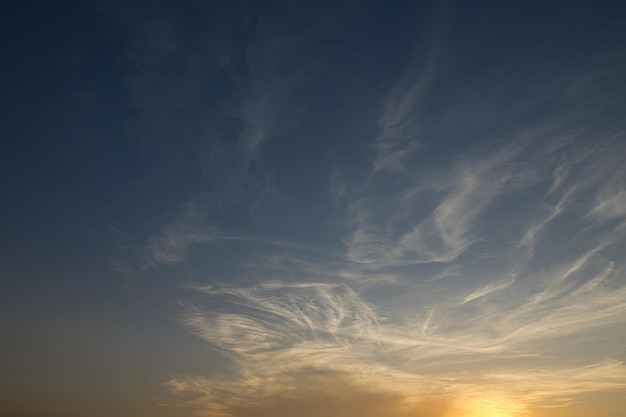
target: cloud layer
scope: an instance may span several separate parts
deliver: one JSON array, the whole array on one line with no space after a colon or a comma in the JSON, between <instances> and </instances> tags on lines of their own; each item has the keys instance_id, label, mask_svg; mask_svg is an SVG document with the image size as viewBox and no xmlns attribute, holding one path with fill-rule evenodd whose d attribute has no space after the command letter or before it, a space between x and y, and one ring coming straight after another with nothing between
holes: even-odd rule
<instances>
[{"instance_id":1,"label":"cloud layer","mask_svg":"<svg viewBox=\"0 0 626 417\"><path fill-rule=\"evenodd\" d=\"M219 26L228 41L211 40L210 57L219 63L216 78L233 89L210 108L222 117L209 117L202 171L209 183L157 230L127 246L126 270L174 272L187 291L180 301L180 323L220 353L228 367L211 375L177 375L166 385L199 415L239 417L273 415L518 416L535 407L565 407L581 394L626 388L622 327L626 324L626 263L622 254L626 243L626 130L621 125L602 123L605 108L600 102L622 103L610 88L616 74L566 65L539 73L509 65L506 75L471 70L482 65L476 58L454 56L454 15L444 3L427 11L400 65L393 65L376 88L342 94L335 79L348 70L332 60L348 54L349 36L335 49L323 40L345 16L342 7L321 20L312 6L310 18L294 11L299 28L262 7L231 31ZM140 71L130 80L136 94L149 76ZM156 50L178 50L164 31ZM148 115L147 101L133 96L139 113ZM327 179L323 194L311 190ZM328 139L347 137L337 145ZM132 62L144 61L134 52ZM290 146L295 140L305 151ZM321 78L332 87L322 89Z\"/></svg>"}]
</instances>

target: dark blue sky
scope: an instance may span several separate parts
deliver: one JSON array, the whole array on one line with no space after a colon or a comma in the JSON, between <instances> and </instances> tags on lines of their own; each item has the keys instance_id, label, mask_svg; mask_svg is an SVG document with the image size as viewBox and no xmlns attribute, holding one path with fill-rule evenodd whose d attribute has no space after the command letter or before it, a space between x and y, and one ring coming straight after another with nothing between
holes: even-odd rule
<instances>
[{"instance_id":1,"label":"dark blue sky","mask_svg":"<svg viewBox=\"0 0 626 417\"><path fill-rule=\"evenodd\" d=\"M3 12L2 187L0 305L3 340L0 385L4 414L26 417L75 416L225 416L350 415L548 417L585 415L594 406L615 417L626 410L622 396L626 375L623 327L626 321L626 123L626 5L616 1L555 1L551 2L213 1L69 1L65 2L12 2ZM307 403L321 398L325 406L309 415Z\"/></svg>"}]
</instances>

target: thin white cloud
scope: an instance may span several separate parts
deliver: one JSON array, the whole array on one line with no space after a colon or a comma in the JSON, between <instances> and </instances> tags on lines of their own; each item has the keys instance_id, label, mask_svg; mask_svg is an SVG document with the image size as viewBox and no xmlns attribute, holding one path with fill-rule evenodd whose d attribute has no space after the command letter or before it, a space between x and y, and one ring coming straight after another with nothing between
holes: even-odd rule
<instances>
[{"instance_id":1,"label":"thin white cloud","mask_svg":"<svg viewBox=\"0 0 626 417\"><path fill-rule=\"evenodd\" d=\"M532 184L527 178L528 174L523 171L519 172L509 167L519 151L514 147L508 147L503 150L472 160L458 162L441 181L423 185L416 184L398 197L380 201L374 196L357 201L352 207L356 227L347 241L349 259L355 262L385 265L405 265L436 262L450 262L457 258L474 243L482 239L474 228L475 224L488 207L503 195ZM432 211L421 220L415 213L424 211L424 200L420 198L425 195L427 191L442 197L438 200L430 200ZM415 193L416 188L422 189L422 193Z\"/></svg>"},{"instance_id":2,"label":"thin white cloud","mask_svg":"<svg viewBox=\"0 0 626 417\"><path fill-rule=\"evenodd\" d=\"M287 399L291 394L284 378L307 369L325 370L354 376L373 387L385 387L399 392L427 394L443 390L456 396L478 398L498 398L506 405L520 410L533 404L564 405L563 398L597 390L617 390L626 385L626 368L619 360L599 361L575 367L560 366L542 358L543 349L534 348L556 343L562 336L626 324L626 286L619 281L626 269L601 255L601 250L619 242L619 234L613 240L583 253L571 261L540 274L528 274L513 280L495 281L466 296L460 305L453 292L437 294L432 288L421 287L435 298L414 326L388 311L384 303L368 302L346 284L304 281L291 282L267 281L252 287L227 285L197 286L192 287L209 297L231 302L231 306L221 312L189 305L183 315L183 322L198 335L225 353L232 360L234 374L228 377L175 379L171 383L175 391L202 393L202 410L209 413L208 403L222 405L207 415L231 415L229 407L248 397L263 398L281 392ZM457 369L478 366L470 377ZM519 360L535 363L536 368L520 367ZM435 286L442 281L436 280L426 284Z\"/></svg>"},{"instance_id":3,"label":"thin white cloud","mask_svg":"<svg viewBox=\"0 0 626 417\"><path fill-rule=\"evenodd\" d=\"M541 243L537 236L551 236L554 230L547 226L556 221L581 189L562 183L563 192L547 212L531 212L531 221L518 222L519 237L510 239L507 258L479 257L474 263L443 265L427 280L407 281L407 271L390 269L408 266L393 248L393 240L382 234L374 244L377 269L347 258L345 263L325 264L310 261L295 253L255 266L260 282L253 286L227 285L193 285L194 289L212 299L229 302L220 311L189 305L181 319L192 331L223 352L232 362L234 373L227 377L179 377L170 382L173 392L194 392L200 395L194 404L208 416L238 415L232 408L254 397L261 405L271 397L294 398L300 394L289 390L288 376L321 370L351 375L371 387L385 386L395 392L425 398L434 392L447 392L468 406L487 407L484 403L495 402L500 410L519 411L531 406L565 406L581 393L623 389L626 383L626 368L621 362L590 356L575 366L553 361L550 355L559 355L561 339L594 331L602 333L626 324L626 288L622 280L626 265L609 254L625 241L624 227L618 227L589 241L576 241L566 262L562 257L541 267L517 260ZM451 246L464 247L470 229L501 193L523 191L529 183L514 176L498 175L511 158L492 158L488 156L458 170L457 182L447 188L427 219L438 234L445 234ZM479 288L460 284L471 277L473 268L497 261L503 264L479 281ZM375 221L368 202L352 212L361 229ZM573 349L589 349L592 340L586 340ZM457 369L476 367L470 376ZM389 291L389 296L381 298L380 290ZM554 201L553 191L543 197ZM369 297L368 288L377 288Z\"/></svg>"},{"instance_id":4,"label":"thin white cloud","mask_svg":"<svg viewBox=\"0 0 626 417\"><path fill-rule=\"evenodd\" d=\"M521 239L520 244L522 246L528 247L532 249L534 247L535 241L542 231L548 225L563 213L567 205L571 200L571 197L576 193L576 188L572 187L564 193L557 203L550 207L546 216L535 222L528 228Z\"/></svg>"},{"instance_id":5,"label":"thin white cloud","mask_svg":"<svg viewBox=\"0 0 626 417\"><path fill-rule=\"evenodd\" d=\"M209 242L215 238L216 234L214 230L210 228L204 228L186 224L178 223L166 226L159 234L149 238L145 248L146 253L144 261L144 266L150 266L154 264L171 264L182 263L188 259L188 253L191 248L197 245Z\"/></svg>"},{"instance_id":6,"label":"thin white cloud","mask_svg":"<svg viewBox=\"0 0 626 417\"><path fill-rule=\"evenodd\" d=\"M604 222L617 219L622 219L626 218L626 170L620 168L600 191L596 197L592 208L589 213L590 217L598 221Z\"/></svg>"},{"instance_id":7,"label":"thin white cloud","mask_svg":"<svg viewBox=\"0 0 626 417\"><path fill-rule=\"evenodd\" d=\"M462 302L463 304L483 297L493 293L507 288L511 286L515 281L515 277L511 276L510 280L504 280L500 282L496 282L490 283L479 289L474 291L465 297L464 297Z\"/></svg>"}]
</instances>

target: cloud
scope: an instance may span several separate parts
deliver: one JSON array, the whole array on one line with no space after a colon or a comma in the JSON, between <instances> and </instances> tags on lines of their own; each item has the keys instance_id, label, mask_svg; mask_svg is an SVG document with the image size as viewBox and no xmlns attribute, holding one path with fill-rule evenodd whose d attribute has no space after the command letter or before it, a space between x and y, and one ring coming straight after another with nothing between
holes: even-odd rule
<instances>
[{"instance_id":1,"label":"cloud","mask_svg":"<svg viewBox=\"0 0 626 417\"><path fill-rule=\"evenodd\" d=\"M336 8L328 6L323 14L315 1L296 9L288 4L250 6L246 3L218 4L199 3L186 6L167 0L151 6L113 2L102 7L111 17L117 29L124 35L125 81L132 116L126 122L128 137L139 145L141 156L152 171L148 176L152 179L161 175L170 180L189 181L190 170L193 176L196 169L208 177L207 188L201 192L208 195L224 209L233 206L245 207L266 196L273 180L272 168L266 160L264 145L296 127L308 104L301 95L325 69L329 52L336 47L336 39L331 47L316 37L321 29L333 24Z\"/></svg>"},{"instance_id":2,"label":"cloud","mask_svg":"<svg viewBox=\"0 0 626 417\"><path fill-rule=\"evenodd\" d=\"M498 282L494 282L490 283L466 296L461 303L466 303L475 300L493 293L507 288L512 285L516 281L512 275L511 279Z\"/></svg>"},{"instance_id":3,"label":"cloud","mask_svg":"<svg viewBox=\"0 0 626 417\"><path fill-rule=\"evenodd\" d=\"M440 7L410 57L408 65L377 105L376 126L369 143L374 150L364 175L332 166L328 192L334 221L328 221L328 206L322 204L296 213L295 230L285 232L292 241L250 214L264 197L284 203L266 150L270 141L290 130L306 110L299 101L300 88L316 76L325 65L325 53L309 48L319 23L293 28L276 13L262 8L257 17L246 16L246 36L230 37L235 30L222 23L220 36L207 36L212 64L195 57L205 46L189 51L188 76L169 78L164 69L182 50L175 25L151 25L137 36L152 41L128 50L138 72L130 78L133 104L142 118L152 120L190 106L214 86L197 74L207 66L229 93L203 108L208 128L197 129L206 141L203 169L210 179L211 210L196 202L131 248L131 264L144 271L162 268L197 269L184 283L194 294L182 302L181 324L222 354L228 366L224 374L177 376L167 386L200 415L223 416L342 415L437 416L511 414L536 406L562 406L581 393L624 389L626 370L615 349L598 350L591 334L624 342L619 330L626 324L626 267L620 252L626 240L626 213L623 132L583 128L571 116L539 121L518 110L556 98L541 97L514 104L517 121L475 122L449 130L431 128L448 120L426 120L423 109L435 95L445 56L446 7ZM489 85L479 85L478 91L516 91L489 80ZM280 228L293 207L280 206L274 212ZM423 146L447 135L457 136L433 151ZM210 250L218 243L228 246L223 264ZM482 147L470 147L463 142L479 136ZM505 110L484 117L499 121ZM311 243L319 235L324 247ZM299 13L298 25L308 18ZM447 91L452 99L463 95Z\"/></svg>"},{"instance_id":4,"label":"cloud","mask_svg":"<svg viewBox=\"0 0 626 417\"><path fill-rule=\"evenodd\" d=\"M540 235L544 228L557 218L558 216L562 214L566 206L570 201L573 194L577 191L575 186L572 188L568 189L558 201L558 202L551 207L545 217L542 218L529 226L520 242L520 245L532 248L534 246L536 238ZM555 184L560 183L560 179L555 181ZM550 190L554 189L554 184Z\"/></svg>"},{"instance_id":5,"label":"cloud","mask_svg":"<svg viewBox=\"0 0 626 417\"><path fill-rule=\"evenodd\" d=\"M597 221L604 222L617 219L622 219L626 218L626 170L618 168L614 174L600 190L596 197L592 207L588 216Z\"/></svg>"},{"instance_id":6,"label":"cloud","mask_svg":"<svg viewBox=\"0 0 626 417\"><path fill-rule=\"evenodd\" d=\"M193 380L178 378L169 382L170 388L176 392L195 392L199 397L188 404L198 408L197 416L230 416L234 417L263 416L317 416L322 415L331 417L347 415L405 417L447 417L454 406L452 400L444 395L433 394L424 398L417 395L407 397L394 392L360 383L359 380L348 374L309 368L303 368L282 374L270 381L266 381L255 387L237 387L241 390L235 399L229 395L220 397L220 386L209 380Z\"/></svg>"},{"instance_id":7,"label":"cloud","mask_svg":"<svg viewBox=\"0 0 626 417\"><path fill-rule=\"evenodd\" d=\"M189 250L194 246L212 241L216 238L216 234L213 229L180 223L177 223L166 226L159 234L149 238L145 248L144 266L148 267L157 264L172 264L181 263L187 260Z\"/></svg>"},{"instance_id":8,"label":"cloud","mask_svg":"<svg viewBox=\"0 0 626 417\"><path fill-rule=\"evenodd\" d=\"M274 349L279 340L282 347L297 346L304 341L314 339L327 340L354 339L364 335L376 333L377 319L375 312L349 287L337 284L317 283L300 283L292 284L276 282L267 282L257 287L249 288L221 287L195 287L195 289L211 296L234 296L235 305L248 309L249 314L236 316L215 314L203 314L194 308L191 315L186 315L185 322L210 342L229 345L229 350L234 350L241 354L247 353L249 348L255 352Z\"/></svg>"},{"instance_id":9,"label":"cloud","mask_svg":"<svg viewBox=\"0 0 626 417\"><path fill-rule=\"evenodd\" d=\"M515 158L520 151L514 145L474 159L469 158L456 161L438 181L422 184L418 183L390 198L384 198L380 202L376 196L359 200L352 206L355 229L351 234L347 243L349 259L355 262L386 265L402 265L453 261L481 238L475 234L474 225L489 206L502 196L532 184L530 170L516 163ZM433 206L429 213L421 219L416 214L424 211L426 204ZM440 197L427 199L429 194Z\"/></svg>"},{"instance_id":10,"label":"cloud","mask_svg":"<svg viewBox=\"0 0 626 417\"><path fill-rule=\"evenodd\" d=\"M374 172L388 172L395 173L404 171L404 165L406 158L418 149L421 130L420 122L423 102L435 80L439 69L443 44L447 7L446 2L437 2L432 12L432 16L426 29L412 52L410 63L404 73L390 89L384 99L380 116L378 121L379 133L375 146L377 153L373 163Z\"/></svg>"},{"instance_id":11,"label":"cloud","mask_svg":"<svg viewBox=\"0 0 626 417\"><path fill-rule=\"evenodd\" d=\"M602 147L584 145L584 136L569 136L574 144L564 145L562 138L550 140L537 133L556 134L548 128L531 128L500 146L471 150L437 166L407 169L390 180L385 174L368 176L362 184L351 184L338 173L333 178L331 192L347 211L343 225L345 250L279 239L273 234L230 234L209 228L207 218L186 212L146 240L143 255L144 265L199 265L207 274L186 285L195 295L184 302L180 320L190 331L218 350L228 363L227 372L208 376L178 376L168 383L173 392L194 397L186 403L203 416L287 415L322 402L328 415L372 410L399 416L427 413L422 406L441 394L445 399L431 415L477 415L495 409L513 414L535 406L564 406L582 393L624 389L626 370L614 351L595 353L591 336L563 349L570 338L593 333L622 340L613 330L626 324L626 265L617 254L626 237L623 214L610 203L620 192L622 174L611 154L622 148L609 136ZM198 249L212 242L230 242L237 265L223 278L211 273L214 269ZM380 407L359 407L375 397Z\"/></svg>"},{"instance_id":12,"label":"cloud","mask_svg":"<svg viewBox=\"0 0 626 417\"><path fill-rule=\"evenodd\" d=\"M112 268L120 273L130 274L142 272L149 270L154 270L164 266L180 266L191 260L193 251L199 247L223 238L215 227L206 224L205 213L209 209L197 203L190 202L183 205L172 221L162 226L160 230L142 239L114 229L114 233L118 239L118 247L124 254L115 258L112 263Z\"/></svg>"},{"instance_id":13,"label":"cloud","mask_svg":"<svg viewBox=\"0 0 626 417\"><path fill-rule=\"evenodd\" d=\"M551 405L564 406L572 402L574 396L583 392L617 390L626 387L626 383L624 379L626 375L626 368L623 363L615 360L606 360L591 365L574 367L562 369L534 369L523 372L496 372L485 375L476 379L470 378L472 384L476 384L476 389L492 392L502 389L507 390L509 396L520 401L530 402L543 405Z\"/></svg>"},{"instance_id":14,"label":"cloud","mask_svg":"<svg viewBox=\"0 0 626 417\"><path fill-rule=\"evenodd\" d=\"M625 322L626 290L619 280L625 271L598 254L602 248L598 247L567 263L536 277L526 275L515 280L495 282L465 296L461 304L455 301L452 293L441 296L429 289L430 307L421 318L411 323L380 303L373 305L347 285L334 282L295 282L265 281L249 288L224 284L191 287L207 296L207 305L221 299L221 312L188 303L182 316L183 323L196 334L220 350L230 361L232 374L210 378L191 376L171 381L174 391L202 393L201 399L193 404L208 415L246 415L253 410L275 410L280 413L318 396L315 387L334 386L329 382L300 386L291 379L307 382L307 372L338 374L359 381L367 392L384 391L398 398L413 398L417 403L438 393L455 399L455 407L487 407L482 402L497 401L500 409L521 410L534 403L564 405L561 399L589 391L621 389L626 383L626 367L617 360L602 361L577 367L553 365L541 356L562 337ZM536 364L534 368L518 364L522 360ZM411 406L402 403L401 409L412 410Z\"/></svg>"},{"instance_id":15,"label":"cloud","mask_svg":"<svg viewBox=\"0 0 626 417\"><path fill-rule=\"evenodd\" d=\"M419 415L433 398L445 398L433 415L477 415L495 409L512 414L537 406L566 406L578 395L592 391L623 390L626 379L625 364L609 355L584 354L594 343L588 338L564 350L561 344L580 334L607 334L626 323L626 266L616 253L626 237L621 217L610 218L614 227L608 228L592 214L606 190L596 185L613 172L594 158L610 158L605 151L571 147L568 160L554 156L563 148L554 144L543 148L514 141L502 147L460 156L434 173L405 182L393 192L383 187L390 183L372 181L343 193L351 228L346 238L347 252L264 236L227 234L209 230L203 217L184 213L144 245L154 265L203 264L197 249L211 242L230 242L236 250L238 272L227 279L203 279L186 285L196 293L184 302L180 320L190 331L218 350L228 363L226 373L207 376L186 375L173 378L167 385L202 416L282 415L309 409L311 403L325 403L327 415L371 410L392 415ZM376 398L380 407L359 408L363 398ZM572 354L576 361L555 360Z\"/></svg>"}]
</instances>

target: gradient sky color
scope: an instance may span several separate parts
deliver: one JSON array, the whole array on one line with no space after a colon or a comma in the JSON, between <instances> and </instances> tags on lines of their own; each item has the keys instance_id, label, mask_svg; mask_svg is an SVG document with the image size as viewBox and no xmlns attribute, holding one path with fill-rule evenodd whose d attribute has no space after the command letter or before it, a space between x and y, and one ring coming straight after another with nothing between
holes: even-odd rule
<instances>
[{"instance_id":1,"label":"gradient sky color","mask_svg":"<svg viewBox=\"0 0 626 417\"><path fill-rule=\"evenodd\" d=\"M161 1L15 2L4 10L2 168L0 415L10 417L571 417L626 416L626 3L619 1Z\"/></svg>"}]
</instances>

